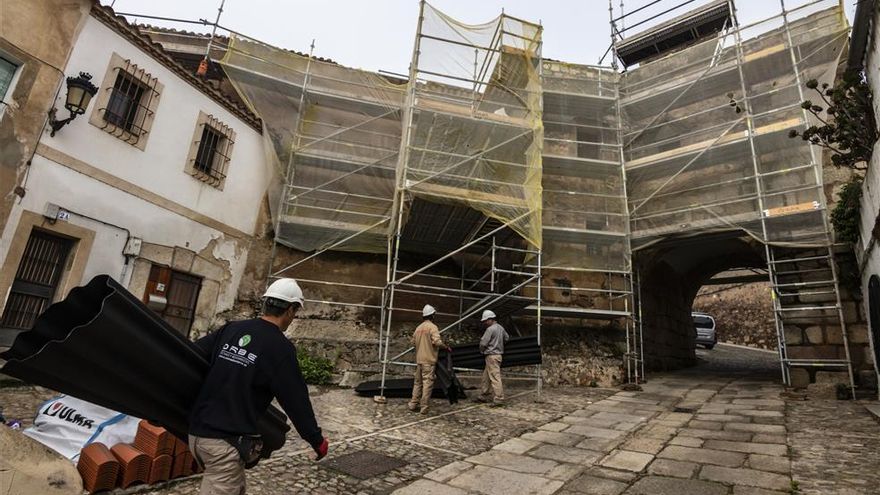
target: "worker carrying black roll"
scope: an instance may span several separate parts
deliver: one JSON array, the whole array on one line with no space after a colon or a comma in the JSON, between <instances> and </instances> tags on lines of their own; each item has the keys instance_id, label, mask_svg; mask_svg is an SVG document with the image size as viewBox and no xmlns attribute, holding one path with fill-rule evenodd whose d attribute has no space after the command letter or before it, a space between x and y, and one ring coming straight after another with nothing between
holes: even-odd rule
<instances>
[{"instance_id":1,"label":"worker carrying black roll","mask_svg":"<svg viewBox=\"0 0 880 495\"><path fill-rule=\"evenodd\" d=\"M262 298L263 309L261 318L230 322L217 331L197 341L196 345L209 356L210 368L190 414L189 445L198 463L204 467L201 495L243 495L245 491L245 469L254 466L260 457L262 442L258 434L257 421L275 397L292 422L298 433L316 451L316 461L327 455L328 443L316 421L305 381L299 368L295 346L282 334L302 307L304 299L302 291L294 279L278 279L269 286Z\"/></svg>"}]
</instances>

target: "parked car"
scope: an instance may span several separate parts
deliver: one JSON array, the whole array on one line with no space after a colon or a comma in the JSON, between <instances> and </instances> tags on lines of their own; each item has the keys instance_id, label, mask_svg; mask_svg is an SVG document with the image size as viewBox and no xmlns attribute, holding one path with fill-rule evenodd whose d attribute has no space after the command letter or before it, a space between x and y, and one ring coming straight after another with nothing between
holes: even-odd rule
<instances>
[{"instance_id":1,"label":"parked car","mask_svg":"<svg viewBox=\"0 0 880 495\"><path fill-rule=\"evenodd\" d=\"M714 318L710 315L703 313L693 312L692 316L694 323L696 335L695 343L703 346L707 349L712 349L717 342L716 325Z\"/></svg>"}]
</instances>

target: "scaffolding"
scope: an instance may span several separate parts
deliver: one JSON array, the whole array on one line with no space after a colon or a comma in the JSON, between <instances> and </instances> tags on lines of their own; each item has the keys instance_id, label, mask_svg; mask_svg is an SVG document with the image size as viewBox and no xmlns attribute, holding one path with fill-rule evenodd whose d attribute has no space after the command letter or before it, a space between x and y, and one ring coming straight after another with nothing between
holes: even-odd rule
<instances>
[{"instance_id":1,"label":"scaffolding","mask_svg":"<svg viewBox=\"0 0 880 495\"><path fill-rule=\"evenodd\" d=\"M638 383L644 375L644 363L641 358L640 333L634 294L625 172L623 166L619 96L620 74L611 68L545 61L543 72L544 132L543 179L543 228L544 280L543 287L544 316L617 321L625 327L627 339L626 363L628 380Z\"/></svg>"},{"instance_id":2,"label":"scaffolding","mask_svg":"<svg viewBox=\"0 0 880 495\"><path fill-rule=\"evenodd\" d=\"M640 250L666 238L724 231L739 231L763 244L772 288L783 378L789 384L791 366L847 369L852 388L853 378L822 179L822 155L801 139L790 139L789 132L812 125L811 117L802 107L804 82L811 79L832 85L849 30L839 1L813 0L789 9L781 0L781 14L750 25L739 25L733 0L718 0L704 6L699 16L713 16L715 34L689 40L690 45L664 56L647 56L621 75L620 86L624 155L633 249ZM788 326L838 324L843 351L830 356L794 356L784 340ZM697 19L693 13L680 16L632 39L621 39L612 16L613 50L616 56L622 48L632 57L658 44L663 32Z\"/></svg>"},{"instance_id":3,"label":"scaffolding","mask_svg":"<svg viewBox=\"0 0 880 495\"><path fill-rule=\"evenodd\" d=\"M483 25L463 25L422 1L408 78L397 78L358 70L272 47L240 35L231 36L222 65L242 97L263 120L267 151L281 178L271 200L276 242L303 253L271 269L272 276L295 276L304 283L312 302L375 314L380 328L378 350L384 376L398 366L413 366L399 338L426 301L438 308L438 322L444 332L472 324L482 310L491 309L502 318L532 315L538 344L545 318L620 321L626 332L625 368L630 382L645 378L638 273L633 272L632 253L673 237L737 231L764 244L772 284L785 382L794 366L851 367L849 355L805 359L784 344L785 327L811 321L843 320L822 182L821 156L808 143L788 138L788 132L811 124L801 104L806 79L831 83L846 41L847 25L837 0L812 0L760 22L741 27L731 0L717 0L630 38L621 34L646 23L629 16L650 14L646 6L615 18L611 8L613 68L572 64L541 59L541 26L504 14ZM384 266L384 274L352 284L350 270L321 270L312 262L340 251L367 253ZM663 52L663 30L675 34L683 25L690 37L677 51ZM618 60L631 65L621 73L616 66Z\"/></svg>"},{"instance_id":4,"label":"scaffolding","mask_svg":"<svg viewBox=\"0 0 880 495\"><path fill-rule=\"evenodd\" d=\"M442 332L459 327L490 307L501 320L530 307L540 315L541 231L541 26L504 15L483 25L465 26L422 1L409 79L403 80L348 68L276 48L239 35L232 36L222 65L238 91L263 119L270 157L277 165L282 184L272 204L276 243L304 253L296 259L279 267L273 250L271 277L295 276L306 286L310 302L378 313L380 332L378 348L384 378L391 365L413 366L403 359L412 349L391 351L398 343L397 335L426 301L437 307ZM349 272L337 275L335 270L315 270L317 260L332 258L337 250L385 255L385 278L352 285ZM540 346L540 316L534 330ZM354 291L371 292L366 301ZM326 291L331 285L352 291Z\"/></svg>"}]
</instances>

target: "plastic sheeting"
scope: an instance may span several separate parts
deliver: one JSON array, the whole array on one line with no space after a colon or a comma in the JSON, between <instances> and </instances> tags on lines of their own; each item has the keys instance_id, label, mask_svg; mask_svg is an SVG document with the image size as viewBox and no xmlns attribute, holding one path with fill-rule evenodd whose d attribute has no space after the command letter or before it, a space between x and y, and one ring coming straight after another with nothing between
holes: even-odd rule
<instances>
[{"instance_id":1,"label":"plastic sheeting","mask_svg":"<svg viewBox=\"0 0 880 495\"><path fill-rule=\"evenodd\" d=\"M738 43L734 30L624 73L620 83L624 154L633 244L646 245L665 236L734 229L743 230L762 242L789 245L817 245L826 241L827 230L823 216L826 205L821 180L822 156L804 141L787 137L790 130L803 128L808 122L800 106L802 89L806 98L812 97L803 85L810 78L831 84L846 42L847 26L838 2L824 1L790 12L787 31L781 16L741 28Z\"/></svg>"},{"instance_id":2,"label":"plastic sheeting","mask_svg":"<svg viewBox=\"0 0 880 495\"><path fill-rule=\"evenodd\" d=\"M266 45L241 36L232 36L222 64L234 86L263 121L273 161L277 164L283 200L272 201L273 218L278 226L276 238L279 242L303 251L311 251L332 246L339 249L367 252L385 252L400 144L401 112L406 86L373 73L344 67Z\"/></svg>"},{"instance_id":3,"label":"plastic sheeting","mask_svg":"<svg viewBox=\"0 0 880 495\"><path fill-rule=\"evenodd\" d=\"M283 183L281 207L273 212L278 242L305 251L327 249L385 252L397 185L413 196L446 203L463 204L507 223L535 246L540 246L541 172L541 141L540 26L502 16L487 24L470 26L458 23L425 3L419 51L418 77L408 85L370 72L346 68L273 47L237 35L232 37L222 64L232 83L251 107L262 118ZM406 161L400 158L402 129L407 90L414 92Z\"/></svg>"},{"instance_id":4,"label":"plastic sheeting","mask_svg":"<svg viewBox=\"0 0 880 495\"><path fill-rule=\"evenodd\" d=\"M541 157L542 139L540 59L541 26L503 15L486 24L468 25L457 22L428 4L423 4L422 21L417 37L417 52L415 78L411 83L413 92L412 121L407 140L404 188L413 195L439 202L461 203L507 224L535 247L541 247Z\"/></svg>"}]
</instances>

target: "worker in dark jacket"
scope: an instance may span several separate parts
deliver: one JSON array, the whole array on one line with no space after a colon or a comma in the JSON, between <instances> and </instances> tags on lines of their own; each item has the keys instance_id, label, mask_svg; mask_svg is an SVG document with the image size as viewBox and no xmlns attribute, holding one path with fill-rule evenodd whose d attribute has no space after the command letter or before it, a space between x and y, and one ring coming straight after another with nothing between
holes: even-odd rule
<instances>
[{"instance_id":1,"label":"worker in dark jacket","mask_svg":"<svg viewBox=\"0 0 880 495\"><path fill-rule=\"evenodd\" d=\"M258 435L257 422L275 397L292 422L298 433L316 451L316 460L324 457L328 450L328 443L316 421L305 382L300 371L294 346L283 334L303 304L303 293L294 279L280 279L270 285L263 297L263 317L255 319L230 322L219 330L197 341L196 345L208 356L211 366L190 413L189 445L194 456L204 469L200 495L243 495L245 491L245 468L254 465L259 457L262 442Z\"/></svg>"}]
</instances>

